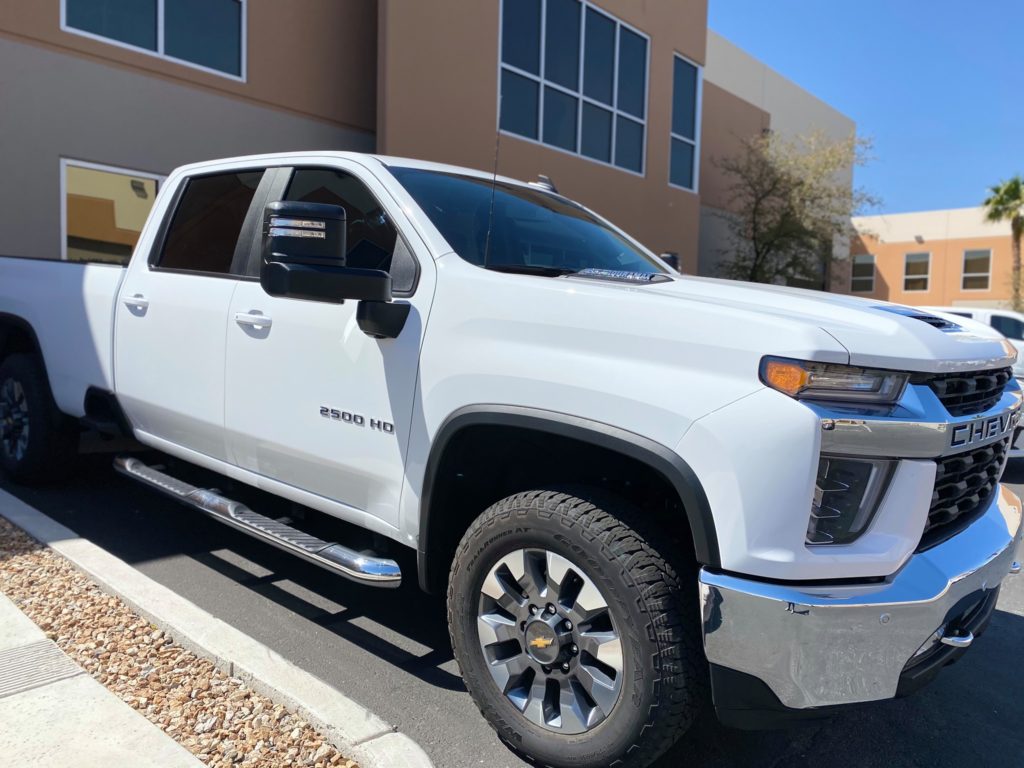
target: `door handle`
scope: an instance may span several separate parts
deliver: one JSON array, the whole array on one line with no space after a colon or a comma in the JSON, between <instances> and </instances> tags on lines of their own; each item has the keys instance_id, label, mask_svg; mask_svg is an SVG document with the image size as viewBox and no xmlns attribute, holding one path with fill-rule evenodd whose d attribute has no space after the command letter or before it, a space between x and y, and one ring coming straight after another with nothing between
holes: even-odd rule
<instances>
[{"instance_id":1,"label":"door handle","mask_svg":"<svg viewBox=\"0 0 1024 768\"><path fill-rule=\"evenodd\" d=\"M146 310L149 305L149 300L141 294L133 294L135 295L122 299L124 304L131 309Z\"/></svg>"},{"instance_id":2,"label":"door handle","mask_svg":"<svg viewBox=\"0 0 1024 768\"><path fill-rule=\"evenodd\" d=\"M272 325L272 318L263 314L253 313L235 313L235 322L240 325L256 328L270 328Z\"/></svg>"}]
</instances>

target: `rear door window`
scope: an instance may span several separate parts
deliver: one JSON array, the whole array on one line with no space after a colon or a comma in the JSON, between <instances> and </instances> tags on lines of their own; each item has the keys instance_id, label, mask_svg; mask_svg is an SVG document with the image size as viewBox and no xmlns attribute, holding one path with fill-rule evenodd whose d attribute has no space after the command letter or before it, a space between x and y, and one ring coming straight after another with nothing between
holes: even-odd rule
<instances>
[{"instance_id":1,"label":"rear door window","mask_svg":"<svg viewBox=\"0 0 1024 768\"><path fill-rule=\"evenodd\" d=\"M264 172L260 169L192 177L187 181L165 237L162 253L156 265L161 269L226 275L230 273L242 227Z\"/></svg>"}]
</instances>

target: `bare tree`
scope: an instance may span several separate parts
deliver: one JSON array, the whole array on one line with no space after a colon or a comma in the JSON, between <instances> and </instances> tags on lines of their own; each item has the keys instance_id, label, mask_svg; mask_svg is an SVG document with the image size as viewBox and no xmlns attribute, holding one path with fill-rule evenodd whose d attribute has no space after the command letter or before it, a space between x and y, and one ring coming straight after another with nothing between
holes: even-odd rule
<instances>
[{"instance_id":1,"label":"bare tree","mask_svg":"<svg viewBox=\"0 0 1024 768\"><path fill-rule=\"evenodd\" d=\"M734 156L717 160L716 164L729 180L729 210L720 213L730 233L728 248L722 249L722 273L730 278L763 283L814 282L827 288L829 269L837 242L853 234L851 217L864 209L879 204L876 199L864 191L850 186L849 175L853 168L867 162L871 141L854 136L837 141L818 133L794 139L785 139L772 132L744 142L740 151Z\"/></svg>"}]
</instances>

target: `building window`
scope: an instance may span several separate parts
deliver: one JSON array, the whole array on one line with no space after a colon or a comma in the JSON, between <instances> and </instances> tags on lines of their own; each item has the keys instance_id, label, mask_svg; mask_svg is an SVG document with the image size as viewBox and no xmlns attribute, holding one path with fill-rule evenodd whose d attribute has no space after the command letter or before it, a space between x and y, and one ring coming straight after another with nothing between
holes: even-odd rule
<instances>
[{"instance_id":1,"label":"building window","mask_svg":"<svg viewBox=\"0 0 1024 768\"><path fill-rule=\"evenodd\" d=\"M69 160L61 160L62 201L62 258L66 260L126 264L135 246L154 201L162 177L151 174Z\"/></svg>"},{"instance_id":2,"label":"building window","mask_svg":"<svg viewBox=\"0 0 1024 768\"><path fill-rule=\"evenodd\" d=\"M692 191L696 191L699 165L698 144L702 80L700 67L676 53L674 60L672 115L670 157L670 184Z\"/></svg>"},{"instance_id":3,"label":"building window","mask_svg":"<svg viewBox=\"0 0 1024 768\"><path fill-rule=\"evenodd\" d=\"M991 257L991 251L987 249L979 249L977 250L965 250L964 255L962 277L962 291L987 291L990 287Z\"/></svg>"},{"instance_id":4,"label":"building window","mask_svg":"<svg viewBox=\"0 0 1024 768\"><path fill-rule=\"evenodd\" d=\"M245 80L246 0L61 0L62 30L102 40L208 71Z\"/></svg>"},{"instance_id":5,"label":"building window","mask_svg":"<svg viewBox=\"0 0 1024 768\"><path fill-rule=\"evenodd\" d=\"M913 292L929 290L930 253L906 253L905 258L904 283L904 291Z\"/></svg>"},{"instance_id":6,"label":"building window","mask_svg":"<svg viewBox=\"0 0 1024 768\"><path fill-rule=\"evenodd\" d=\"M502 131L639 174L644 174L649 58L649 38L584 0L503 0L501 12L501 46L499 127Z\"/></svg>"},{"instance_id":7,"label":"building window","mask_svg":"<svg viewBox=\"0 0 1024 768\"><path fill-rule=\"evenodd\" d=\"M874 291L875 271L875 257L870 254L859 254L854 256L852 261L851 284L851 292L864 292L869 293Z\"/></svg>"}]
</instances>

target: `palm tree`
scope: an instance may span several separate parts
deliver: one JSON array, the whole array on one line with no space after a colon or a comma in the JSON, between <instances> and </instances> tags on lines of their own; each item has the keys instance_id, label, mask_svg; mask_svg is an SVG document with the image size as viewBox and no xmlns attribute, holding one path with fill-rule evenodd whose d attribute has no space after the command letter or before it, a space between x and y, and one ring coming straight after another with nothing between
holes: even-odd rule
<instances>
[{"instance_id":1,"label":"palm tree","mask_svg":"<svg viewBox=\"0 0 1024 768\"><path fill-rule=\"evenodd\" d=\"M1024 235L1024 178L1018 175L1008 180L990 188L990 194L983 204L986 210L986 219L991 222L1010 222L1012 237L1012 305L1014 310L1021 311L1024 307L1021 294L1021 242Z\"/></svg>"}]
</instances>

